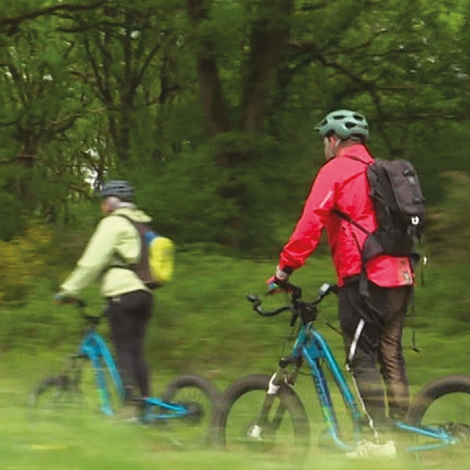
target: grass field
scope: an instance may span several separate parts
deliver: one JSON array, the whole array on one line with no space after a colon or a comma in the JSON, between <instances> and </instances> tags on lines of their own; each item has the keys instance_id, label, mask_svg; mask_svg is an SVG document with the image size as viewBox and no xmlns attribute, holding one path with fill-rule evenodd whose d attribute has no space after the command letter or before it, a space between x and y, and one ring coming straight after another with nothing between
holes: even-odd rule
<instances>
[{"instance_id":1,"label":"grass field","mask_svg":"<svg viewBox=\"0 0 470 470\"><path fill-rule=\"evenodd\" d=\"M51 416L40 416L30 412L25 405L28 393L38 380L61 367L67 352L73 352L80 336L80 321L71 307L54 308L49 300L55 287L48 280L38 284L37 289L22 308L5 307L2 316L0 359L0 468L5 470L70 469L111 469L115 470L152 469L232 470L243 468L260 470L282 468L290 465L274 456L255 457L245 452L231 453L213 449L185 450L175 447L164 430L127 423L89 411L73 410ZM155 392L159 392L167 382L180 373L199 373L208 377L221 389L237 377L253 373L272 373L276 368L278 356L287 352L288 316L264 320L252 313L243 296L251 292L263 293L263 279L271 275L272 263L230 259L223 256L188 253L180 255L175 282L158 293L156 314L149 329L148 347ZM467 332L468 318L467 267L444 268L437 266L427 274L427 287L418 289L416 301L416 328L420 353L411 352L411 328L406 328L404 342L412 391L416 393L425 383L443 375L470 372L470 351ZM308 410L312 432L311 452L303 464L306 468L337 469L371 469L377 467L377 462L350 462L342 455L319 446L319 437L323 428L317 403L308 377L302 377L299 383L299 394ZM464 455L450 461L447 455L436 452L424 462L411 455L400 455L394 462L380 461L380 470L426 468L470 468L469 460ZM329 260L317 260L295 275L295 282L305 287L308 299L314 297L317 286L333 277ZM340 337L319 322L318 327L330 342L341 364L343 351ZM336 302L328 299L322 309L322 316L334 323L336 319ZM87 293L93 311L101 306L95 288ZM283 299L279 298L266 300L271 307ZM106 335L107 327L99 328Z\"/></svg>"},{"instance_id":2,"label":"grass field","mask_svg":"<svg viewBox=\"0 0 470 470\"><path fill-rule=\"evenodd\" d=\"M25 363L23 357L6 357L1 368L0 405L2 420L0 428L0 468L7 470L68 469L169 469L218 469L233 470L243 468L272 469L290 467L300 468L298 462L290 464L276 455L255 456L244 451L228 452L207 448L187 450L175 446L167 432L158 428L127 423L119 418L105 417L90 409L67 409L64 413L41 414L25 406L28 393L41 371L39 366L45 359L39 355ZM376 469L377 461L355 462L345 459L342 454L319 445L321 432L324 427L321 422L319 409L308 377L300 377L297 390L308 411L312 434L310 455L303 463L304 468L339 469ZM435 452L426 454L424 461L411 454L400 454L396 460L379 462L381 470L394 469L437 468L441 469L468 468L465 456L449 459L446 453ZM427 365L428 375L422 369L411 377L430 376L440 376L439 372ZM173 378L169 375L159 377L155 388L160 391L165 383ZM419 356L411 355L410 360L413 372L420 369ZM345 413L341 407L339 397L334 395L340 419L344 419ZM228 382L220 376L213 381L222 389ZM413 378L413 391L418 391L417 378ZM275 360L271 371L267 367L259 371L268 373L274 370ZM409 439L403 438L403 444L410 444ZM454 344L455 351L460 349ZM333 335L330 341L336 341Z\"/></svg>"},{"instance_id":3,"label":"grass field","mask_svg":"<svg viewBox=\"0 0 470 470\"><path fill-rule=\"evenodd\" d=\"M193 450L187 451L175 447L164 430L123 422L113 418L106 418L94 413L70 410L62 414L41 416L24 406L27 382L20 371L13 375L11 370L2 369L3 378L0 393L0 405L2 420L0 428L0 469L9 470L64 469L112 469L116 470L165 469L218 469L233 470L242 468L273 469L291 466L286 462L268 455L254 457L248 453L241 452L233 453L210 449ZM354 462L345 459L341 454L317 446L318 431L312 422L313 434L312 447L309 457L303 462L306 468L337 469L375 469L378 461ZM432 459L424 464L411 455L401 455L394 461L380 461L380 469L449 468L468 468L466 459L448 461L441 455L434 453ZM302 395L305 399L308 392L304 387Z\"/></svg>"}]
</instances>

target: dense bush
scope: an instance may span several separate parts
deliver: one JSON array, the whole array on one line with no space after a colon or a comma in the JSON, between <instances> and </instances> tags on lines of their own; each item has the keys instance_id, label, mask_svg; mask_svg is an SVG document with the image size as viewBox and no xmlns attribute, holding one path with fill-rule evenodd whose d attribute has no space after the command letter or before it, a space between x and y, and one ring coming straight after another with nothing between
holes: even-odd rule
<instances>
[{"instance_id":1,"label":"dense bush","mask_svg":"<svg viewBox=\"0 0 470 470\"><path fill-rule=\"evenodd\" d=\"M242 251L268 253L276 243L276 227L282 217L290 225L300 213L301 207L316 169L313 165L310 171L300 179L295 174L294 168L298 169L300 162L290 162L287 166L283 155L286 151L267 137L253 136L242 132L221 134L213 145L203 147L196 151L188 149L177 159L163 164L155 171L149 170L145 175L140 172L125 175L137 184L139 204L153 215L159 228L180 243L215 242Z\"/></svg>"},{"instance_id":2,"label":"dense bush","mask_svg":"<svg viewBox=\"0 0 470 470\"><path fill-rule=\"evenodd\" d=\"M50 230L45 226L30 220L26 225L26 228L21 236L14 237L9 241L0 241L0 301L18 301L22 300L37 280L37 276L43 272L48 261L51 238Z\"/></svg>"},{"instance_id":3,"label":"dense bush","mask_svg":"<svg viewBox=\"0 0 470 470\"><path fill-rule=\"evenodd\" d=\"M432 249L432 253L444 260L450 261L460 261L463 259L467 259L470 254L470 220L469 216L470 204L470 174L463 172L458 172L454 171L443 174L447 181L445 197L434 207L430 210L429 219L429 226L426 232L426 237Z\"/></svg>"}]
</instances>

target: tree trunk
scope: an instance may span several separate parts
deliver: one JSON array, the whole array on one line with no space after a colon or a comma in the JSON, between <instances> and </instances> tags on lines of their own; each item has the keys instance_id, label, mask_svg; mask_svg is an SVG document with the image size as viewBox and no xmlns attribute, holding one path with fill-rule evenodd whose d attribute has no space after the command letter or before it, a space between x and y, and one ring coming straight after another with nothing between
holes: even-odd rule
<instances>
[{"instance_id":1,"label":"tree trunk","mask_svg":"<svg viewBox=\"0 0 470 470\"><path fill-rule=\"evenodd\" d=\"M289 20L293 6L293 0L280 0L276 2L269 0L263 0L259 7L258 18L252 23L250 39L250 54L246 65L247 69L243 95L241 128L251 132L256 132L262 130L269 90L269 85L282 51L289 36Z\"/></svg>"},{"instance_id":2,"label":"tree trunk","mask_svg":"<svg viewBox=\"0 0 470 470\"><path fill-rule=\"evenodd\" d=\"M214 42L209 38L205 37L199 39L199 43L197 49L197 66L201 97L203 108L206 114L209 131L214 135L228 131L230 126L229 123L228 110L224 99L222 87L218 69L214 55ZM187 6L190 19L196 31L202 21L207 20L210 2L203 0L187 0Z\"/></svg>"}]
</instances>

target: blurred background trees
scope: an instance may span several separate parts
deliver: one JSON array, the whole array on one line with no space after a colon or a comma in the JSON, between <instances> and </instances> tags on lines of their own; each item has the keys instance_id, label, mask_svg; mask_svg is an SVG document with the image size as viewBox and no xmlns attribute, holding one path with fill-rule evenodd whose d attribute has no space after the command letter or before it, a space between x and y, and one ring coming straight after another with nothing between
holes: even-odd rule
<instances>
[{"instance_id":1,"label":"blurred background trees","mask_svg":"<svg viewBox=\"0 0 470 470\"><path fill-rule=\"evenodd\" d=\"M416 166L433 215L428 239L445 250L448 229L468 232L467 213L470 134L467 130L470 95L470 5L467 1L343 0L135 0L131 2L120 0L3 0L0 21L0 239L5 242L30 237L33 218L61 237L61 261L75 258L73 238L79 229L89 234L99 214L85 202L92 200L93 188L108 178L126 178L138 187L139 204L154 216L158 229L180 244L216 243L240 253L274 257L298 216L312 180L323 159L321 141L312 128L329 110L348 107L364 113L371 123L370 151L379 158L409 158ZM465 236L453 236L452 251L468 250Z\"/></svg>"}]
</instances>

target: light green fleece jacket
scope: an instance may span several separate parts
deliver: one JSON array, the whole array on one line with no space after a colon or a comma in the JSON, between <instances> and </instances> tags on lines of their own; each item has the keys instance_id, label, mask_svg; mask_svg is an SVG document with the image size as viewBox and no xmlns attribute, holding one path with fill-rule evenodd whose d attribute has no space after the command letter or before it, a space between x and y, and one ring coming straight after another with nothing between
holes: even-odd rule
<instances>
[{"instance_id":1,"label":"light green fleece jacket","mask_svg":"<svg viewBox=\"0 0 470 470\"><path fill-rule=\"evenodd\" d=\"M141 247L140 235L132 223L123 217L119 217L118 214L126 215L136 221L148 223L152 218L139 209L119 208L103 218L96 228L74 270L60 287L62 292L70 296L78 297L80 291L100 278L101 283L101 294L105 297L111 297L141 289L148 290L134 272L130 269L114 268L109 266L136 263L139 259Z\"/></svg>"}]
</instances>

